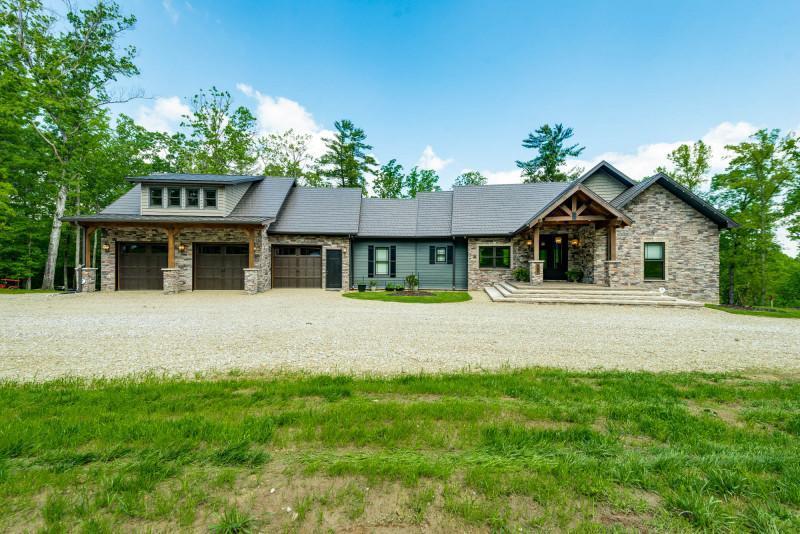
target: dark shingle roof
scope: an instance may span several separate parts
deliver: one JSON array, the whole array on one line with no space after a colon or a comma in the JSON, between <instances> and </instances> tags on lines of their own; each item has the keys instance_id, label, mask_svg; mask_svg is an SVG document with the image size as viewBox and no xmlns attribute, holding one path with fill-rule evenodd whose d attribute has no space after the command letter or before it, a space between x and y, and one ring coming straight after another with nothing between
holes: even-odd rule
<instances>
[{"instance_id":1,"label":"dark shingle roof","mask_svg":"<svg viewBox=\"0 0 800 534\"><path fill-rule=\"evenodd\" d=\"M543 208L567 188L572 186L572 183L558 182L541 182L537 183L455 187L453 193L452 234L457 236L510 235L514 233Z\"/></svg>"},{"instance_id":2,"label":"dark shingle roof","mask_svg":"<svg viewBox=\"0 0 800 534\"><path fill-rule=\"evenodd\" d=\"M663 173L658 173L640 182L633 187L625 191L612 200L611 204L615 207L619 208L623 208L653 184L657 183L713 221L721 228L734 228L740 226L736 222L720 211L708 202L673 180Z\"/></svg>"},{"instance_id":3,"label":"dark shingle roof","mask_svg":"<svg viewBox=\"0 0 800 534\"><path fill-rule=\"evenodd\" d=\"M361 197L361 188L316 188L294 187L290 191L283 207L280 211L275 222L269 228L270 233L354 235L358 232Z\"/></svg>"},{"instance_id":4,"label":"dark shingle roof","mask_svg":"<svg viewBox=\"0 0 800 534\"><path fill-rule=\"evenodd\" d=\"M597 172L604 171L627 187L634 186L637 182L626 175L609 163L604 160L601 161L574 181L573 183L583 183L597 173Z\"/></svg>"},{"instance_id":5,"label":"dark shingle roof","mask_svg":"<svg viewBox=\"0 0 800 534\"><path fill-rule=\"evenodd\" d=\"M416 237L443 237L451 235L453 195L452 191L443 191L441 192L430 192L420 193L416 196L418 205L417 210Z\"/></svg>"},{"instance_id":6,"label":"dark shingle roof","mask_svg":"<svg viewBox=\"0 0 800 534\"><path fill-rule=\"evenodd\" d=\"M207 216L203 217L197 216L187 216L183 215L175 216L145 215L115 214L98 213L100 214L71 216L62 218L63 221L70 222L85 222L89 223L98 222L126 222L149 223L195 223L220 224L260 224L266 221L264 217L229 217Z\"/></svg>"},{"instance_id":7,"label":"dark shingle roof","mask_svg":"<svg viewBox=\"0 0 800 534\"><path fill-rule=\"evenodd\" d=\"M417 199L387 199L365 198L361 200L361 214L358 232L359 237L414 237L416 233L418 203Z\"/></svg>"},{"instance_id":8,"label":"dark shingle roof","mask_svg":"<svg viewBox=\"0 0 800 534\"><path fill-rule=\"evenodd\" d=\"M100 212L103 214L120 214L139 215L140 213L141 195L141 184L136 184L135 186L103 210Z\"/></svg>"},{"instance_id":9,"label":"dark shingle roof","mask_svg":"<svg viewBox=\"0 0 800 534\"><path fill-rule=\"evenodd\" d=\"M222 185L246 183L259 181L265 178L262 176L250 176L228 175L204 174L165 173L163 174L155 174L144 176L135 176L126 178L128 181L136 183L170 183L217 184Z\"/></svg>"},{"instance_id":10,"label":"dark shingle roof","mask_svg":"<svg viewBox=\"0 0 800 534\"><path fill-rule=\"evenodd\" d=\"M239 202L232 211L230 216L276 218L287 196L295 181L293 178L262 177L262 181L252 184Z\"/></svg>"}]
</instances>

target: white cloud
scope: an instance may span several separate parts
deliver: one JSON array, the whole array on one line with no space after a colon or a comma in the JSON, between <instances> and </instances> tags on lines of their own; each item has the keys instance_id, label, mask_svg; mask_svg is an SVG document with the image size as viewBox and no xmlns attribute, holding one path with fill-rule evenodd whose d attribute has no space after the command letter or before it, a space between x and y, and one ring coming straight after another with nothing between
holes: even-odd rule
<instances>
[{"instance_id":1,"label":"white cloud","mask_svg":"<svg viewBox=\"0 0 800 534\"><path fill-rule=\"evenodd\" d=\"M283 97L274 97L264 94L247 84L237 83L236 88L247 97L255 99L257 103L256 112L259 132L263 134L281 132L292 129L297 133L310 135L309 152L317 158L325 152L324 138L333 136L333 132L325 129L315 121L312 114L296 101Z\"/></svg>"},{"instance_id":2,"label":"white cloud","mask_svg":"<svg viewBox=\"0 0 800 534\"><path fill-rule=\"evenodd\" d=\"M423 169L429 169L438 173L448 165L453 162L453 159L444 159L436 155L431 145L427 145L423 151L417 163L417 166Z\"/></svg>"},{"instance_id":3,"label":"white cloud","mask_svg":"<svg viewBox=\"0 0 800 534\"><path fill-rule=\"evenodd\" d=\"M486 170L481 172L487 179L487 184L499 184L522 183L522 176L519 169L513 169L515 170L503 171L492 171Z\"/></svg>"},{"instance_id":4,"label":"white cloud","mask_svg":"<svg viewBox=\"0 0 800 534\"><path fill-rule=\"evenodd\" d=\"M177 95L170 97L157 97L152 106L140 106L135 118L136 122L145 128L152 131L173 132L177 129L183 116L189 115L191 111L188 105L184 104Z\"/></svg>"},{"instance_id":5,"label":"white cloud","mask_svg":"<svg viewBox=\"0 0 800 534\"><path fill-rule=\"evenodd\" d=\"M178 10L174 7L171 0L162 0L162 5L168 17L169 17L173 24L177 24L180 17Z\"/></svg>"}]
</instances>

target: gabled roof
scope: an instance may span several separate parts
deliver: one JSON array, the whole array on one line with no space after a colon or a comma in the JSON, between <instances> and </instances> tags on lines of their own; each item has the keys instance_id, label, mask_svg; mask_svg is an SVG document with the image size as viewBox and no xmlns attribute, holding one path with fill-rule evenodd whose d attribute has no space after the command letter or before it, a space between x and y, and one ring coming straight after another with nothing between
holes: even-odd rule
<instances>
[{"instance_id":1,"label":"gabled roof","mask_svg":"<svg viewBox=\"0 0 800 534\"><path fill-rule=\"evenodd\" d=\"M518 231L523 229L527 226L534 223L543 218L559 206L563 202L579 192L587 196L595 206L600 206L603 210L616 217L626 225L630 225L632 221L625 213L605 200L589 188L577 182L571 182L565 190L541 208L521 226L516 230Z\"/></svg>"},{"instance_id":2,"label":"gabled roof","mask_svg":"<svg viewBox=\"0 0 800 534\"><path fill-rule=\"evenodd\" d=\"M511 235L530 220L531 215L538 212L572 184L561 182L540 182L536 183L454 187L453 195L452 236L482 236Z\"/></svg>"},{"instance_id":3,"label":"gabled roof","mask_svg":"<svg viewBox=\"0 0 800 534\"><path fill-rule=\"evenodd\" d=\"M361 188L310 188L297 186L291 188L282 209L278 213L276 222L269 227L269 233L300 234L355 235L359 228L359 217L361 201Z\"/></svg>"},{"instance_id":4,"label":"gabled roof","mask_svg":"<svg viewBox=\"0 0 800 534\"><path fill-rule=\"evenodd\" d=\"M265 176L216 175L218 174L197 174L175 173L164 173L162 174L153 174L145 176L139 176L127 177L126 180L136 183L161 183L204 184L228 185L261 181Z\"/></svg>"},{"instance_id":5,"label":"gabled roof","mask_svg":"<svg viewBox=\"0 0 800 534\"><path fill-rule=\"evenodd\" d=\"M657 183L713 221L721 228L734 228L740 226L736 222L720 211L712 205L680 184L676 182L663 173L658 173L638 183L612 200L611 204L616 207L622 209L628 204L651 186Z\"/></svg>"},{"instance_id":6,"label":"gabled roof","mask_svg":"<svg viewBox=\"0 0 800 534\"><path fill-rule=\"evenodd\" d=\"M617 180L627 187L635 186L637 182L630 178L605 160L601 161L574 181L573 183L583 183L597 173L603 171Z\"/></svg>"},{"instance_id":7,"label":"gabled roof","mask_svg":"<svg viewBox=\"0 0 800 534\"><path fill-rule=\"evenodd\" d=\"M361 203L361 213L358 231L359 237L416 237L418 199L392 199L362 198Z\"/></svg>"}]
</instances>

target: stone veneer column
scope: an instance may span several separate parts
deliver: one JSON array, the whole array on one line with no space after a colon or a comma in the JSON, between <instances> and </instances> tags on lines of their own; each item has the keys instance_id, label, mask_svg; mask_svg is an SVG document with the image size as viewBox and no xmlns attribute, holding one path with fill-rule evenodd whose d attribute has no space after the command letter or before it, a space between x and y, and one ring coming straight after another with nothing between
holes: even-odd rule
<instances>
[{"instance_id":1,"label":"stone veneer column","mask_svg":"<svg viewBox=\"0 0 800 534\"><path fill-rule=\"evenodd\" d=\"M258 292L258 276L260 269L258 268L244 268L244 290L249 294L254 294Z\"/></svg>"},{"instance_id":2,"label":"stone veneer column","mask_svg":"<svg viewBox=\"0 0 800 534\"><path fill-rule=\"evenodd\" d=\"M80 292L96 292L96 284L97 268L75 268L78 273L81 286L80 288Z\"/></svg>"},{"instance_id":3,"label":"stone veneer column","mask_svg":"<svg viewBox=\"0 0 800 534\"><path fill-rule=\"evenodd\" d=\"M530 283L533 285L539 285L543 283L543 268L544 260L529 260Z\"/></svg>"},{"instance_id":4,"label":"stone veneer column","mask_svg":"<svg viewBox=\"0 0 800 534\"><path fill-rule=\"evenodd\" d=\"M622 273L620 271L620 260L606 260L604 263L605 285L609 287L619 287L621 284Z\"/></svg>"},{"instance_id":5,"label":"stone veneer column","mask_svg":"<svg viewBox=\"0 0 800 534\"><path fill-rule=\"evenodd\" d=\"M163 278L163 292L166 294L172 294L177 293L179 289L181 270L180 268L162 268Z\"/></svg>"}]
</instances>

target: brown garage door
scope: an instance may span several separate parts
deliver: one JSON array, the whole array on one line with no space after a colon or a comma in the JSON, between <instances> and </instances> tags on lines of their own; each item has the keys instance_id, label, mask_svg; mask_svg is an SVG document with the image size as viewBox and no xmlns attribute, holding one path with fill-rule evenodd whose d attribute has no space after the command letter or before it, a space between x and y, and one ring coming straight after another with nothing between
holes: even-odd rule
<instances>
[{"instance_id":1,"label":"brown garage door","mask_svg":"<svg viewBox=\"0 0 800 534\"><path fill-rule=\"evenodd\" d=\"M293 246L274 246L272 251L273 288L321 288L321 277L322 273L321 262L321 247Z\"/></svg>"},{"instance_id":2,"label":"brown garage door","mask_svg":"<svg viewBox=\"0 0 800 534\"><path fill-rule=\"evenodd\" d=\"M154 290L163 289L163 274L161 269L167 267L167 245L163 243L119 243L117 251L117 289L122 290Z\"/></svg>"},{"instance_id":3,"label":"brown garage door","mask_svg":"<svg viewBox=\"0 0 800 534\"><path fill-rule=\"evenodd\" d=\"M248 267L248 246L244 244L195 244L194 249L194 289L201 290L244 290L244 274L243 269Z\"/></svg>"}]
</instances>

